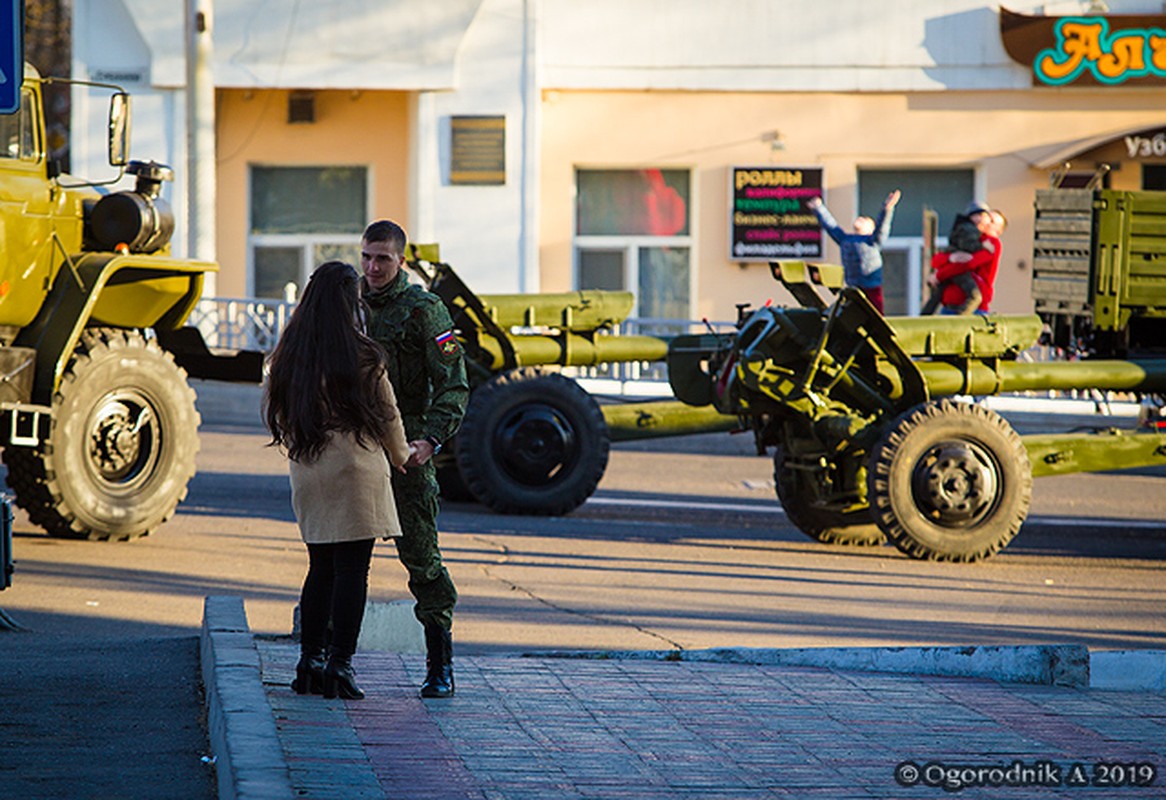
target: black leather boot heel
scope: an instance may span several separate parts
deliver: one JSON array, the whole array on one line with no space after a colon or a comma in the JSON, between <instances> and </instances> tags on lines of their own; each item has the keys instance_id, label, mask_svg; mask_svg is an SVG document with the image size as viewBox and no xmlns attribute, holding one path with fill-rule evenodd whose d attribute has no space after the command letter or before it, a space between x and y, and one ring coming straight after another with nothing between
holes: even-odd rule
<instances>
[{"instance_id":1,"label":"black leather boot heel","mask_svg":"<svg viewBox=\"0 0 1166 800\"><path fill-rule=\"evenodd\" d=\"M291 688L298 694L322 694L324 689L325 653L321 650L303 651L296 667L296 677L291 683Z\"/></svg>"},{"instance_id":2,"label":"black leather boot heel","mask_svg":"<svg viewBox=\"0 0 1166 800\"><path fill-rule=\"evenodd\" d=\"M334 698L338 696L343 699L363 699L366 695L355 682L354 678L355 672L351 665L350 657L333 654L329 659L324 669L323 682L323 697L328 698Z\"/></svg>"}]
</instances>

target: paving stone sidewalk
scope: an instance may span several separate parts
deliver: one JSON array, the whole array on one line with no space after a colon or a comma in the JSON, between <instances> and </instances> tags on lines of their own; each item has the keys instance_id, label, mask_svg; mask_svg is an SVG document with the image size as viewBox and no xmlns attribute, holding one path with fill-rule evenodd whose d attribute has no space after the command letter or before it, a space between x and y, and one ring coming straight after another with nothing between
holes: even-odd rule
<instances>
[{"instance_id":1,"label":"paving stone sidewalk","mask_svg":"<svg viewBox=\"0 0 1166 800\"><path fill-rule=\"evenodd\" d=\"M701 798L916 798L950 796L1006 798L1166 797L1166 694L999 683L991 680L841 671L823 668L632 660L603 660L496 656L460 657L456 660L457 696L449 700L423 700L416 695L423 673L422 657L360 652L353 661L368 698L350 702L295 695L288 687L299 650L287 641L257 640L265 689L298 798L372 798L512 800Z\"/></svg>"}]
</instances>

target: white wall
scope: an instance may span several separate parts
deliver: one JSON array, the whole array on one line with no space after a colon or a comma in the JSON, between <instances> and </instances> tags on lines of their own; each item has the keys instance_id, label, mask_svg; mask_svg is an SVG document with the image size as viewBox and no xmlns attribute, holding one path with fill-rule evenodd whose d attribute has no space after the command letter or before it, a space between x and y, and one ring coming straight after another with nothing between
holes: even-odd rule
<instances>
[{"instance_id":1,"label":"white wall","mask_svg":"<svg viewBox=\"0 0 1166 800\"><path fill-rule=\"evenodd\" d=\"M418 173L413 188L414 241L439 241L443 259L451 263L476 291L491 293L539 291L534 220L537 214L537 151L529 136L538 119L538 96L530 96L527 69L533 69L533 58L525 58L536 3L522 0L485 0L467 32L458 56L457 91L426 93L418 102ZM504 115L506 119L506 182L499 186L462 186L449 183L450 117L457 115Z\"/></svg>"},{"instance_id":2,"label":"white wall","mask_svg":"<svg viewBox=\"0 0 1166 800\"><path fill-rule=\"evenodd\" d=\"M646 0L630 3L625 0L543 0L545 28L542 46L543 86L558 88L658 89L728 91L894 91L1027 89L1031 83L1029 70L1009 60L1000 40L998 4L964 0ZM1019 13L1060 15L1083 13L1090 3L1073 0L1045 3L1009 0L1006 7ZM1152 0L1108 0L1109 14L1162 13L1163 3Z\"/></svg>"}]
</instances>

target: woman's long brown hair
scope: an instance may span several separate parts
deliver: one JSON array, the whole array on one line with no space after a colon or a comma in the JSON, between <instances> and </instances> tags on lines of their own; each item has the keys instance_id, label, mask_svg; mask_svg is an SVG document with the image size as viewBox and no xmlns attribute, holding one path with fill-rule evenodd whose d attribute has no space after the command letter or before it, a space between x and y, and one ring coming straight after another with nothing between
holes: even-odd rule
<instances>
[{"instance_id":1,"label":"woman's long brown hair","mask_svg":"<svg viewBox=\"0 0 1166 800\"><path fill-rule=\"evenodd\" d=\"M265 420L272 437L271 445L283 446L293 461L308 463L318 458L333 431L353 433L363 446L378 446L397 410L383 407L378 378L385 367L384 355L379 346L359 329L363 318L359 276L350 264L331 260L316 268L270 359L264 406Z\"/></svg>"}]
</instances>

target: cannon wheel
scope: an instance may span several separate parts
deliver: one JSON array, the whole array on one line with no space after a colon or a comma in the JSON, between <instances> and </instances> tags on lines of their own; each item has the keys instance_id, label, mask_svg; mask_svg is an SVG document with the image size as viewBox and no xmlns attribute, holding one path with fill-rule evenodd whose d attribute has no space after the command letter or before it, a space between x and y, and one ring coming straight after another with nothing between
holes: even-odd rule
<instances>
[{"instance_id":1,"label":"cannon wheel","mask_svg":"<svg viewBox=\"0 0 1166 800\"><path fill-rule=\"evenodd\" d=\"M146 535L173 515L195 471L199 418L192 389L170 355L136 331L108 329L86 330L54 397L50 436L36 448L6 447L3 454L17 505L27 510L30 520L57 538L126 540Z\"/></svg>"},{"instance_id":2,"label":"cannon wheel","mask_svg":"<svg viewBox=\"0 0 1166 800\"><path fill-rule=\"evenodd\" d=\"M832 511L813 507L806 500L813 494L804 487L802 472L785 467L784 448L777 447L774 457L774 478L777 495L791 523L810 538L826 544L877 546L886 543L886 536L873 522L869 508L850 512Z\"/></svg>"},{"instance_id":3,"label":"cannon wheel","mask_svg":"<svg viewBox=\"0 0 1166 800\"><path fill-rule=\"evenodd\" d=\"M871 452L868 474L868 497L878 525L901 551L914 558L961 562L977 561L996 553L1013 539L1027 515L1032 493L1032 476L1027 452L1019 436L1003 418L982 406L945 400L922 403L898 417Z\"/></svg>"},{"instance_id":4,"label":"cannon wheel","mask_svg":"<svg viewBox=\"0 0 1166 800\"><path fill-rule=\"evenodd\" d=\"M480 502L497 512L539 515L562 515L581 505L594 491L606 468L610 444L609 433L597 402L572 380L556 373L545 373L535 368L522 368L497 375L474 391L457 437L457 463L468 490Z\"/></svg>"}]
</instances>

